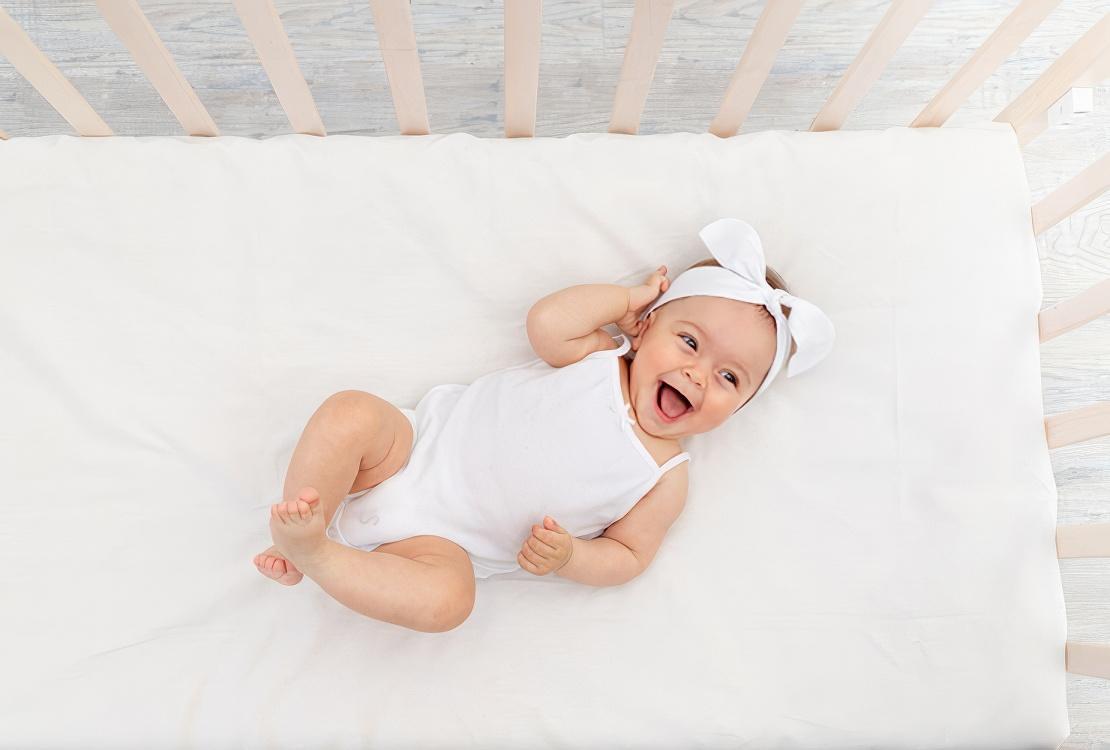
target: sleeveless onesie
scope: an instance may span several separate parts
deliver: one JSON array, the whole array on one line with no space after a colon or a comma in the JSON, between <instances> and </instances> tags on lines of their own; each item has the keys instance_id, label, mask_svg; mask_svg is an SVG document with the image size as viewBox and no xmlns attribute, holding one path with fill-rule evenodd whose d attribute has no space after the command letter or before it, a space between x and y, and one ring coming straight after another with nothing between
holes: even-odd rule
<instances>
[{"instance_id":1,"label":"sleeveless onesie","mask_svg":"<svg viewBox=\"0 0 1110 750\"><path fill-rule=\"evenodd\" d=\"M353 548L371 550L382 544L420 535L439 535L466 549L477 579L520 570L516 557L533 524L541 524L548 514L573 536L592 540L629 511L668 470L690 456L684 451L659 466L635 434L629 404L623 400L618 358L630 349L630 341L622 334L619 348L596 351L579 361L557 369L541 358L483 375L469 385L443 384L431 388L413 410L403 410L414 424L414 444L408 461L398 472L372 488L345 497L326 530L328 537Z\"/></svg>"}]
</instances>

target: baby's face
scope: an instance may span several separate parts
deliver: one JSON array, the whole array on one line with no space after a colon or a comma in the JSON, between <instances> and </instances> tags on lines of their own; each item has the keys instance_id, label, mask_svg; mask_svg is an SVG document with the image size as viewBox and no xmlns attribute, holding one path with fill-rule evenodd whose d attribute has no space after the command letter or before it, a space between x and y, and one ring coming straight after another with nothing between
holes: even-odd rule
<instances>
[{"instance_id":1,"label":"baby's face","mask_svg":"<svg viewBox=\"0 0 1110 750\"><path fill-rule=\"evenodd\" d=\"M775 322L763 306L720 297L693 296L678 299L665 304L648 315L639 334L631 339L631 347L636 353L630 367L629 394L638 423L648 434L674 439L709 431L721 424L757 391L767 374L773 361L776 344ZM685 412L669 420L666 413L679 410L684 402L660 383L662 382L678 390L691 403Z\"/></svg>"}]
</instances>

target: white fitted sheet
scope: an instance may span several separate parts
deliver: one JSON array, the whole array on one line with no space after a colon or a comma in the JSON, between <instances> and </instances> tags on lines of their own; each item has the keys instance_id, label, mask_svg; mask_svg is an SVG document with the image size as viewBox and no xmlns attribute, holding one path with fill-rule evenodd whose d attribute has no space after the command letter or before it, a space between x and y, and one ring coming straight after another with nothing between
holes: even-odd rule
<instances>
[{"instance_id":1,"label":"white fitted sheet","mask_svg":"<svg viewBox=\"0 0 1110 750\"><path fill-rule=\"evenodd\" d=\"M0 143L0 466L2 477L0 738L3 747L859 747L1056 747L1069 733L1064 675L1065 609L1055 550L1056 492L1043 429L1037 317L1042 291L1021 152L1008 125L985 122L975 127L810 133L611 135L499 140L456 134L413 137L19 138ZM461 627L440 635L413 632L350 612L308 580L288 589L259 576L250 559L269 544L268 517L304 422L329 393L365 389L410 409L430 387L531 359L524 314L541 295L580 282L636 283L663 262L675 273L706 256L696 230L726 214L751 221L791 291L823 308L837 327L837 347L815 370L777 383L719 430L692 438L690 499L648 571L623 587L595 588L520 571L479 582L475 611Z\"/></svg>"}]
</instances>

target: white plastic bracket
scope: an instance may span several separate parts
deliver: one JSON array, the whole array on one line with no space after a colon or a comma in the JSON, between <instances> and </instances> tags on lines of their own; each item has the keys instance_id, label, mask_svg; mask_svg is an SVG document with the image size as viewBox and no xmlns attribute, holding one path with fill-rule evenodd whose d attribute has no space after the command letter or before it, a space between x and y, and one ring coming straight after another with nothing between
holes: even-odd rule
<instances>
[{"instance_id":1,"label":"white plastic bracket","mask_svg":"<svg viewBox=\"0 0 1110 750\"><path fill-rule=\"evenodd\" d=\"M1094 89L1090 87L1072 87L1047 109L1048 126L1053 126L1071 123L1076 119L1076 115L1092 112L1094 108Z\"/></svg>"}]
</instances>

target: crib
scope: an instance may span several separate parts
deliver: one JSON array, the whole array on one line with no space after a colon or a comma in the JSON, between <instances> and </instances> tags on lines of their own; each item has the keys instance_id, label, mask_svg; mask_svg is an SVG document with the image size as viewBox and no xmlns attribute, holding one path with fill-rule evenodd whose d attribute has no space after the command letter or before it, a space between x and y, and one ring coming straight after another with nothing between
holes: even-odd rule
<instances>
[{"instance_id":1,"label":"crib","mask_svg":"<svg viewBox=\"0 0 1110 750\"><path fill-rule=\"evenodd\" d=\"M1022 0L908 126L855 134L843 125L914 28L930 12L930 0L893 0L805 133L740 133L804 0L767 1L705 134L637 135L675 1L635 0L607 132L538 139L541 0L504 0L504 139L438 136L430 128L413 12L404 0L370 0L399 135L373 138L328 134L273 0L231 0L289 123L288 133L263 141L224 136L136 0L97 0L96 6L180 125L183 137L118 137L30 35L0 7L0 53L73 128L41 139L0 133L0 244L7 265L0 342L15 387L4 396L5 473L21 496L64 497L83 527L9 503L7 569L23 573L2 585L16 629L3 640L16 679L0 691L0 746L77 745L92 733L114 746L1060 746L1068 736L1065 672L1110 680L1110 644L1067 640L1058 559L1110 557L1110 523L1058 525L1049 450L1110 435L1110 402L1042 413L1037 347L1110 312L1110 279L1040 310L1041 290L1034 240L1110 189L1110 153L1030 205L1019 149L1080 108L1091 88L1110 76L1110 13L1101 18L990 122L967 128L941 127L1061 0ZM420 295L443 295L442 317L498 333L486 344L477 334L454 331L435 340L455 383L478 376L474 357L502 365L528 357L513 325L526 301L583 276L632 283L652 255L679 245L690 261L707 255L649 209L619 213L620 195L653 206L649 189L695 191L670 217L750 205L770 253L846 330L846 350L861 352L896 331L893 366L831 368L830 381L845 386L844 404L822 406L817 374L776 386L728 447L764 459L768 472L753 479L753 493L773 498L785 481L785 497L805 498L818 485L805 486L782 471L807 459L828 472L850 460L831 428L811 425L789 398L839 419L860 421L861 478L892 468L898 515L883 516L889 486L863 489L878 520L870 528L849 512L844 522L810 509L859 547L822 540L769 501L754 514L776 543L752 531L740 538L759 556L791 549L798 559L762 581L724 583L732 605L713 587L686 589L716 554L698 540L712 534L718 550L729 544L720 524L743 518L743 510L690 510L675 547L659 554L659 574L623 593L577 590L521 574L483 584L486 610L437 642L336 615L336 603L300 591L298 603L245 574L213 600L194 590L188 608L175 609L174 584L128 576L126 559L153 565L157 547L133 540L193 523L179 506L130 509L127 503L166 489L169 450L209 469L193 484L258 519L264 496L277 488L294 439L322 389L374 385L399 402L414 401L430 383L404 375L410 362L342 352L342 341L371 333L333 322L357 309L353 281L335 281L336 295L298 306L303 325L272 298L294 295L300 282L326 295L316 276L340 279L347 268L370 272L394 257L373 249L365 260L335 224L384 233L405 247L375 296L417 319ZM90 497L127 520L95 558L122 577L74 610L42 594L75 594L60 562L24 567L33 549L22 539L53 525L60 545L81 545L95 518L76 478L60 485L45 454L56 438L100 484ZM943 263L967 262L966 287L952 280L954 298L981 293L1000 313L983 313L974 324L938 314L946 339L933 339L916 305L927 285L947 284ZM884 258L876 252L911 226L927 233L926 215L907 203L960 174L935 211L971 234L935 230L928 241L954 241L925 261L924 244ZM237 623L279 619L306 630L308 645L274 630L283 649L307 648L322 667L306 672L255 647ZM727 195L729 167L766 175L797 168L813 186L777 184L771 197L738 188L726 199L697 194L700 167L714 195ZM499 255L434 223L415 226L423 211L440 210L496 247L522 239L545 251L494 270ZM845 181L880 216L858 249L842 251L855 216L828 176L860 165L857 181ZM214 576L257 552L249 523L211 532ZM978 341L993 356L960 380L929 362L925 344L951 340L951 356L973 353ZM785 206L829 197L825 233L777 228ZM725 451L695 439L695 455L716 468L691 497L730 496ZM943 584L898 550L953 539ZM929 483L928 463L968 456L918 507L906 500L912 476ZM373 664L390 682L372 695L349 666L366 657L344 638L373 638ZM117 390L110 383L149 366L175 390ZM976 201L995 234L972 232L972 213L957 213L976 191L997 190L997 209ZM837 602L787 575L819 575L821 559L848 612L826 610ZM164 617L141 628L121 621L131 590ZM109 490L114 473L150 453L146 480ZM479 195L513 210L471 216L451 196ZM275 710L302 706L287 693L329 693L304 699L328 730ZM137 251L159 237L183 253L178 267ZM112 361L82 347L99 316ZM850 389L853 378L879 392L892 386L893 411ZM599 227L577 250L558 217ZM137 417L169 403L181 433ZM170 345L184 355L164 370L129 355L134 345L170 362ZM927 398L926 380L937 381L950 406L899 400L907 393ZM99 285L135 307L98 306L84 284ZM281 355L288 343L330 365L314 370ZM153 666L181 670L185 684L137 682L152 679ZM199 417L232 414L207 445ZM55 436L70 427L100 441L82 448ZM689 682L651 691L655 667ZM872 572L867 553L890 555L896 574ZM959 450L930 452L951 421ZM63 361L90 377L88 389L58 375ZM220 234L242 240L245 255L220 254ZM240 685L268 686L270 703L244 697ZM420 242L445 247L443 276ZM538 680L540 693L511 698L513 684ZM42 668L47 639L72 639ZM890 312L889 327L864 321L862 309ZM987 380L1018 368L992 401ZM812 685L761 682L776 669ZM922 628L903 641L877 622ZM51 721L50 695L65 702L67 721ZM854 617L872 639L855 641L843 619ZM998 244L977 264L967 242ZM630 236L622 251L605 251L615 230ZM535 676L522 657L544 643ZM1012 477L973 474L972 459ZM172 219L174 205L211 221ZM265 411L229 396L262 395ZM451 662L451 639L474 660ZM887 292L864 292L864 279L888 283ZM848 658L876 657L851 675ZM560 645L557 633L574 631L578 646ZM71 252L82 237L91 247L86 259ZM159 290L160 304L126 284ZM383 368L376 380L357 381L359 371ZM614 686L603 679L607 666L624 675ZM916 687L893 676L899 670L916 674ZM845 487L829 485L828 497L844 500ZM768 464L765 446L786 438ZM889 158L893 172L864 162ZM755 640L774 644L759 660ZM173 325L175 344L155 332Z\"/></svg>"}]
</instances>

